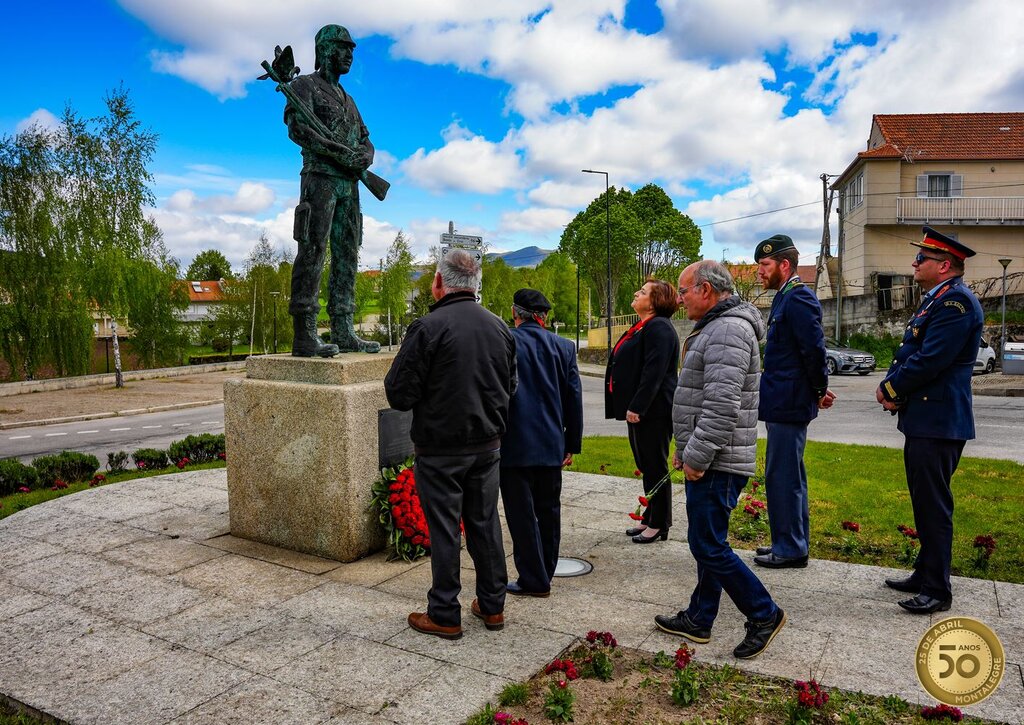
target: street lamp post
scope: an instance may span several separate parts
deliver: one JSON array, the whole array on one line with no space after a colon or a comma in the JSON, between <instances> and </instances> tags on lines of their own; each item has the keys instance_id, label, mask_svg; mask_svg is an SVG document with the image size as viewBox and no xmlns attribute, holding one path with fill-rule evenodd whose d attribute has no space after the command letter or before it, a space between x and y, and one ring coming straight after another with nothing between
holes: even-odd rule
<instances>
[{"instance_id":1,"label":"street lamp post","mask_svg":"<svg viewBox=\"0 0 1024 725\"><path fill-rule=\"evenodd\" d=\"M269 292L274 301L273 308L273 353L278 354L277 335L277 299L281 292L274 291Z\"/></svg>"},{"instance_id":2,"label":"street lamp post","mask_svg":"<svg viewBox=\"0 0 1024 725\"><path fill-rule=\"evenodd\" d=\"M1003 269L1002 277L1001 322L1000 354L1001 364L1005 360L1006 328L1006 295L1007 267L1013 260L1009 258L1001 258L997 260L1001 265Z\"/></svg>"},{"instance_id":3,"label":"street lamp post","mask_svg":"<svg viewBox=\"0 0 1024 725\"><path fill-rule=\"evenodd\" d=\"M583 169L582 173L599 174L604 174L606 183L606 227L607 285L606 295L607 301L606 316L607 314L607 329L608 355L610 360L612 352L612 323L611 319L612 313L611 284L611 258L610 235L610 209L609 176L608 172L597 170Z\"/></svg>"}]
</instances>

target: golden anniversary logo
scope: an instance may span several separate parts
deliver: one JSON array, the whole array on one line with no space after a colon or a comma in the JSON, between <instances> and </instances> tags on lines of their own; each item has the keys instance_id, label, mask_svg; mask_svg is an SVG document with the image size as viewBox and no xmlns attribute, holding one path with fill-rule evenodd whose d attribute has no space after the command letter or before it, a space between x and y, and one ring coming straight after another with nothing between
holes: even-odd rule
<instances>
[{"instance_id":1,"label":"golden anniversary logo","mask_svg":"<svg viewBox=\"0 0 1024 725\"><path fill-rule=\"evenodd\" d=\"M919 642L916 655L916 671L921 684L930 695L940 702L954 706L964 706L982 701L996 690L1002 678L1005 666L1003 647L994 632L980 621L966 617L951 617L932 625Z\"/></svg>"}]
</instances>

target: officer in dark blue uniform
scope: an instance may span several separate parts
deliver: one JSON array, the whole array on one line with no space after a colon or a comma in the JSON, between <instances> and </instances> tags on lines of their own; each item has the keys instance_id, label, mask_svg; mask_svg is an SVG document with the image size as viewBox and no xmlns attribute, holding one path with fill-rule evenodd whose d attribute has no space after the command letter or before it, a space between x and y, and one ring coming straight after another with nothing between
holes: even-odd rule
<instances>
[{"instance_id":1,"label":"officer in dark blue uniform","mask_svg":"<svg viewBox=\"0 0 1024 725\"><path fill-rule=\"evenodd\" d=\"M500 486L507 524L513 543L513 557L518 573L518 580L507 584L507 593L515 595L548 596L557 563L560 541L560 499L562 466L571 464L573 453L580 453L582 437L582 395L575 350L573 344L544 328L551 305L541 292L531 289L520 289L514 294L512 311L516 327L512 332L516 344L518 387L510 402L508 429L501 441Z\"/></svg>"},{"instance_id":2,"label":"officer in dark blue uniform","mask_svg":"<svg viewBox=\"0 0 1024 725\"><path fill-rule=\"evenodd\" d=\"M817 416L819 408L830 408L836 397L828 388L827 361L820 303L812 290L802 283L797 273L799 254L790 236L778 234L759 242L753 257L758 264L757 274L765 289L777 290L770 312L762 375L760 381L758 418L766 424L767 436L765 481L772 546L759 548L754 563L769 568L801 568L807 566L809 551L809 511L807 474L803 461L808 425Z\"/></svg>"},{"instance_id":3,"label":"officer in dark blue uniform","mask_svg":"<svg viewBox=\"0 0 1024 725\"><path fill-rule=\"evenodd\" d=\"M971 379L983 323L983 314L977 298L963 282L964 260L976 253L963 244L926 226L922 242L912 244L921 248L913 263L914 278L925 293L920 305L910 321L888 373L876 392L876 399L887 410L898 414L898 428L905 434L904 465L921 547L911 575L905 579L887 579L885 583L892 588L917 595L898 604L906 610L920 615L950 609L952 597L950 578L954 502L949 482L958 465L966 441L975 437L971 389Z\"/></svg>"}]
</instances>

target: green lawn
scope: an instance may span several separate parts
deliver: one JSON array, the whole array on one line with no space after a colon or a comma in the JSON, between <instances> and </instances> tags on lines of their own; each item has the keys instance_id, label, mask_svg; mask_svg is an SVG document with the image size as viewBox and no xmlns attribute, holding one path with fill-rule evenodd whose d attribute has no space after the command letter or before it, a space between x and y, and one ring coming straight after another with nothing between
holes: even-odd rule
<instances>
[{"instance_id":1,"label":"green lawn","mask_svg":"<svg viewBox=\"0 0 1024 725\"><path fill-rule=\"evenodd\" d=\"M0 496L0 520L31 506L78 492L89 488L89 481L71 484L65 489L54 491L49 488L43 488L24 493L13 493L6 496ZM173 465L165 469L148 471L132 470L117 474L111 474L101 469L97 472L104 474L106 479L101 485L106 485L141 478L145 478L179 472L178 467ZM184 470L190 471L221 468L226 466L225 462L217 460L202 464L189 465Z\"/></svg>"},{"instance_id":2,"label":"green lawn","mask_svg":"<svg viewBox=\"0 0 1024 725\"><path fill-rule=\"evenodd\" d=\"M807 441L805 457L810 489L811 557L909 569L907 540L897 529L897 525L914 526L900 449ZM1024 466L1012 462L964 457L952 482L955 500L953 562L953 574L1024 584L1024 536L1020 524L1024 501ZM626 437L586 437L581 455L574 456L573 471L633 477L635 468ZM735 547L750 548L768 543L767 525L762 518L756 521L743 511L743 498L732 516L731 534ZM977 535L992 535L997 545L986 570L975 565L977 552L972 543ZM758 471L763 472L765 440L758 440ZM859 524L859 534L842 530L844 520ZM629 527L628 511L623 511L623 527ZM676 471L673 481L682 484L682 475ZM764 501L763 487L755 495ZM675 494L682 497L682 486L677 486ZM743 495L752 493L749 485Z\"/></svg>"}]
</instances>

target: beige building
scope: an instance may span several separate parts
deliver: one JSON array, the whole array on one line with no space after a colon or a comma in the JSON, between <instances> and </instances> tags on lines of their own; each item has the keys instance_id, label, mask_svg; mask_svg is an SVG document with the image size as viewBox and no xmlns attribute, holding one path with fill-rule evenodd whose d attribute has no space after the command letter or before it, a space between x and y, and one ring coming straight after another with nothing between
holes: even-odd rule
<instances>
[{"instance_id":1,"label":"beige building","mask_svg":"<svg viewBox=\"0 0 1024 725\"><path fill-rule=\"evenodd\" d=\"M1003 270L998 258L1013 258L1011 272L1024 269L1024 113L875 114L866 147L832 185L839 195L843 296L875 295L879 312L915 305L919 293L913 286L911 262L916 250L908 243L922 239L921 227L926 224L974 249L978 255L968 260L965 278L981 297L1000 295ZM838 259L829 264L831 290L824 284L819 292L824 299L834 295L838 276Z\"/></svg>"}]
</instances>

